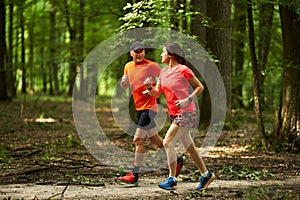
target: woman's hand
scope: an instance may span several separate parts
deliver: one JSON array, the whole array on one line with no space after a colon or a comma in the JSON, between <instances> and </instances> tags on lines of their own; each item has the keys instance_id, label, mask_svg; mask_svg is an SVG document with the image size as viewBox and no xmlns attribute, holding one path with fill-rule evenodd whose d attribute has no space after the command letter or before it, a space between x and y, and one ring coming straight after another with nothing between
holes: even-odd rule
<instances>
[{"instance_id":1,"label":"woman's hand","mask_svg":"<svg viewBox=\"0 0 300 200\"><path fill-rule=\"evenodd\" d=\"M175 103L176 107L181 108L185 108L190 102L189 98L186 98L182 100L177 100Z\"/></svg>"}]
</instances>

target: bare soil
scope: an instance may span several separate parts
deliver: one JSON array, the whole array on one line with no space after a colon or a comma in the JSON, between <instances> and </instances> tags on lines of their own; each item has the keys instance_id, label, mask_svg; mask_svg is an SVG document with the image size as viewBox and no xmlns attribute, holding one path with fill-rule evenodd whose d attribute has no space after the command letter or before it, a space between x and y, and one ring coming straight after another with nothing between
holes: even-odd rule
<instances>
[{"instance_id":1,"label":"bare soil","mask_svg":"<svg viewBox=\"0 0 300 200\"><path fill-rule=\"evenodd\" d=\"M138 187L121 184L117 179L119 175L126 172L119 168L106 166L101 163L92 156L81 143L74 124L72 114L72 101L66 98L62 100L36 99L28 101L18 100L11 102L0 102L0 133L1 137L0 146L0 199L196 199L200 198L205 199L300 199L300 154L276 153L255 148L256 141L258 136L251 112L244 115L248 117L242 125L233 131L224 130L216 146L209 154L203 158L208 168L214 172L217 177L207 190L200 192L195 191L199 174L190 158L187 159L179 177L179 187L177 196L157 188L157 184L168 176L167 166L158 171L142 174ZM105 99L101 99L96 105L99 122L114 143L125 149L133 150L132 137L119 130L112 128L113 120L109 103ZM195 139L196 146L200 146L204 135L200 132ZM148 141L145 146L149 150L157 150ZM48 120L52 122L37 122L37 119Z\"/></svg>"}]
</instances>

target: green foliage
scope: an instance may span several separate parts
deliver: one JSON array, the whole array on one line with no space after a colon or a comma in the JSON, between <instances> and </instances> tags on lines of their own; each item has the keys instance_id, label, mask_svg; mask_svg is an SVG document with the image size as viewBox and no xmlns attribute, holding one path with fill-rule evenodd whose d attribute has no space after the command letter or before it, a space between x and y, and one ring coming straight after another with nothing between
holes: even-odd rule
<instances>
[{"instance_id":1,"label":"green foliage","mask_svg":"<svg viewBox=\"0 0 300 200\"><path fill-rule=\"evenodd\" d=\"M123 176L127 173L124 168L123 166L118 166L120 167L116 169L113 174L115 174L117 176Z\"/></svg>"},{"instance_id":2,"label":"green foliage","mask_svg":"<svg viewBox=\"0 0 300 200\"><path fill-rule=\"evenodd\" d=\"M73 135L70 134L67 136L68 140L68 144L67 142L68 147L78 147L82 145L82 144L81 140L78 139L73 136Z\"/></svg>"},{"instance_id":3,"label":"green foliage","mask_svg":"<svg viewBox=\"0 0 300 200\"><path fill-rule=\"evenodd\" d=\"M240 179L253 180L260 180L264 178L266 178L270 176L275 176L266 169L261 170L261 171L248 168L249 167L241 167L240 169L234 166L230 165L231 166L227 166L219 170L218 173L223 174L229 178L232 179L230 178L236 177Z\"/></svg>"},{"instance_id":4,"label":"green foliage","mask_svg":"<svg viewBox=\"0 0 300 200\"><path fill-rule=\"evenodd\" d=\"M189 31L192 18L198 15L202 15L198 10L190 5L190 1L187 1L185 5L178 2L174 2L167 0L151 0L147 1L143 0L132 4L129 3L123 8L126 14L118 20L123 21L123 23L118 30L122 32L135 28L146 27L158 27L171 29L175 29L181 32L187 33L191 31ZM203 17L203 23L207 25L207 17ZM182 28L184 22L188 24L187 29Z\"/></svg>"},{"instance_id":5,"label":"green foliage","mask_svg":"<svg viewBox=\"0 0 300 200\"><path fill-rule=\"evenodd\" d=\"M99 186L103 186L105 185L103 181L98 179L95 179L81 175L80 175L76 176L77 177L71 179L71 182L74 183L82 185L86 185Z\"/></svg>"},{"instance_id":6,"label":"green foliage","mask_svg":"<svg viewBox=\"0 0 300 200\"><path fill-rule=\"evenodd\" d=\"M237 197L245 199L254 200L266 199L279 200L299 199L299 195L294 197L290 195L290 191L283 192L277 191L266 186L261 186L259 187L252 187L245 192L243 192L236 194L238 195Z\"/></svg>"},{"instance_id":7,"label":"green foliage","mask_svg":"<svg viewBox=\"0 0 300 200\"><path fill-rule=\"evenodd\" d=\"M135 145L132 143L128 144L129 151L130 149L133 153L135 149Z\"/></svg>"},{"instance_id":8,"label":"green foliage","mask_svg":"<svg viewBox=\"0 0 300 200\"><path fill-rule=\"evenodd\" d=\"M273 174L269 173L270 172L266 169L262 169L264 170L258 171L254 170L247 167L242 167L241 171L236 175L241 179L245 179L249 180L247 179L254 180L260 180L269 176L273 176Z\"/></svg>"},{"instance_id":9,"label":"green foliage","mask_svg":"<svg viewBox=\"0 0 300 200\"><path fill-rule=\"evenodd\" d=\"M233 167L234 166L229 165L231 166L227 166L218 171L218 173L222 174L226 174L227 175L232 176L233 172L234 172Z\"/></svg>"},{"instance_id":10,"label":"green foliage","mask_svg":"<svg viewBox=\"0 0 300 200\"><path fill-rule=\"evenodd\" d=\"M2 112L1 110L0 115L0 120L2 120L6 118L7 114L6 112Z\"/></svg>"},{"instance_id":11,"label":"green foliage","mask_svg":"<svg viewBox=\"0 0 300 200\"><path fill-rule=\"evenodd\" d=\"M167 11L171 10L171 6L169 1L167 0L159 0L157 1L152 0L148 1L140 1L136 3L133 4L127 3L127 5L123 8L127 14L120 18L120 20L124 22L122 26L120 26L119 30L122 31L130 30L131 29L141 27L153 27L157 26L162 27L169 27L170 25L169 16L169 12Z\"/></svg>"},{"instance_id":12,"label":"green foliage","mask_svg":"<svg viewBox=\"0 0 300 200\"><path fill-rule=\"evenodd\" d=\"M219 142L215 145L218 146L228 146L228 143L225 141L217 141Z\"/></svg>"},{"instance_id":13,"label":"green foliage","mask_svg":"<svg viewBox=\"0 0 300 200\"><path fill-rule=\"evenodd\" d=\"M209 194L205 191L207 190L203 190L199 192L191 192L189 196L189 198L190 198L194 199L195 197L195 199L207 196Z\"/></svg>"},{"instance_id":14,"label":"green foliage","mask_svg":"<svg viewBox=\"0 0 300 200\"><path fill-rule=\"evenodd\" d=\"M54 158L47 153L46 152L43 156L43 160L45 161L49 161L50 160Z\"/></svg>"},{"instance_id":15,"label":"green foliage","mask_svg":"<svg viewBox=\"0 0 300 200\"><path fill-rule=\"evenodd\" d=\"M240 108L238 109L234 109L232 113L233 125L234 128L238 128L247 123L248 124L255 124L255 117L253 112L245 109Z\"/></svg>"},{"instance_id":16,"label":"green foliage","mask_svg":"<svg viewBox=\"0 0 300 200\"><path fill-rule=\"evenodd\" d=\"M9 159L9 157L7 153L6 147L4 145L0 144L0 163L3 162L7 162ZM1 172L1 168L0 170Z\"/></svg>"}]
</instances>

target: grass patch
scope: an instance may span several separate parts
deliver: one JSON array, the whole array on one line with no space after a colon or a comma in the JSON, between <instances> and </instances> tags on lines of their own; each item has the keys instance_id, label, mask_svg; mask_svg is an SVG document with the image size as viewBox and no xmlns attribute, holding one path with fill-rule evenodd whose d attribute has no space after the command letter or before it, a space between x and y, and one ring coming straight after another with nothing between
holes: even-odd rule
<instances>
[{"instance_id":1,"label":"grass patch","mask_svg":"<svg viewBox=\"0 0 300 200\"><path fill-rule=\"evenodd\" d=\"M0 147L0 162L3 162L1 161L6 162L9 160L9 155L8 157L7 151L4 145L1 144Z\"/></svg>"},{"instance_id":2,"label":"grass patch","mask_svg":"<svg viewBox=\"0 0 300 200\"><path fill-rule=\"evenodd\" d=\"M284 191L280 190L274 190L274 188L271 188L267 186L261 186L259 187L253 187L244 192L240 193L239 193L238 197L241 198L251 200L271 199L274 200L282 200L299 199L300 195L298 193L298 195L293 194L288 190Z\"/></svg>"},{"instance_id":3,"label":"grass patch","mask_svg":"<svg viewBox=\"0 0 300 200\"><path fill-rule=\"evenodd\" d=\"M268 177L273 176L271 177L275 176L266 169L259 170L255 170L244 166L240 168L230 165L231 166L227 166L219 170L218 173L223 175L229 178L230 179L236 178L240 179L253 180L261 180Z\"/></svg>"}]
</instances>

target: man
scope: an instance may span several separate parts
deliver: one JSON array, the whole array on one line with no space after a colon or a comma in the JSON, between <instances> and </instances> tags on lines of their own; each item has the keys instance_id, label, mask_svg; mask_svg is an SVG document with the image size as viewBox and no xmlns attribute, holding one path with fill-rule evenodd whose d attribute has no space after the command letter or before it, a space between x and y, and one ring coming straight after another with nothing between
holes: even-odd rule
<instances>
[{"instance_id":1,"label":"man","mask_svg":"<svg viewBox=\"0 0 300 200\"><path fill-rule=\"evenodd\" d=\"M133 170L124 176L119 177L119 180L123 182L137 185L139 177L140 169L141 164L144 158L144 140L147 136L152 143L156 145L160 148L163 148L163 138L158 135L158 133L154 118L158 110L158 107L156 98L152 96L148 96L144 95L144 91L146 91L146 87L144 84L144 80L148 77L152 77L154 81L159 75L161 69L158 64L145 58L145 49L143 44L138 41L135 42L130 45L130 55L133 60L127 63L124 68L124 74L121 81L121 85L125 90L129 85L133 97L137 114L138 119L137 128L134 136L133 141L135 145L135 160ZM177 167L176 174L178 175L183 164L184 157L179 157Z\"/></svg>"}]
</instances>

